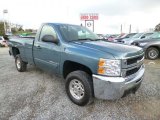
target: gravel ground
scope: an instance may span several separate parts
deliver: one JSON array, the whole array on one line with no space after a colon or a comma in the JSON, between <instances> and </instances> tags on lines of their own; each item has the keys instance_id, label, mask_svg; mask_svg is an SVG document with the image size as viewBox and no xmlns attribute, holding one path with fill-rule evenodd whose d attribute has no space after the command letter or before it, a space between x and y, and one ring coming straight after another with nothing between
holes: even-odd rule
<instances>
[{"instance_id":1,"label":"gravel ground","mask_svg":"<svg viewBox=\"0 0 160 120\"><path fill-rule=\"evenodd\" d=\"M83 119L90 120L88 119L111 120L118 120L116 119L125 120L159 120L160 118L160 60L152 61L145 61L146 69L144 80L140 88L135 95L132 94L126 97L115 101L99 100L95 99L93 104L84 107L80 107L72 103L67 97L64 87L64 80L54 75L51 75L40 70L32 66L28 66L27 72L20 73L16 70L13 58L8 55L8 48L0 48L0 120L28 120L32 119L39 120L43 119L48 120L54 119L59 120L63 119L68 120L77 119L75 120Z\"/></svg>"}]
</instances>

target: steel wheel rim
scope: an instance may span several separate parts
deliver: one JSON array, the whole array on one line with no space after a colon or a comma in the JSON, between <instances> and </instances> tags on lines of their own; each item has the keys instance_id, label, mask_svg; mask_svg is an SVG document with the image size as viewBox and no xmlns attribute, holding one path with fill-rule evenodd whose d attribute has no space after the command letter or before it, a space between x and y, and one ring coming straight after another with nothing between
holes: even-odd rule
<instances>
[{"instance_id":1,"label":"steel wheel rim","mask_svg":"<svg viewBox=\"0 0 160 120\"><path fill-rule=\"evenodd\" d=\"M153 50L149 51L149 57L153 59L157 57L158 55L157 51L156 50Z\"/></svg>"},{"instance_id":2,"label":"steel wheel rim","mask_svg":"<svg viewBox=\"0 0 160 120\"><path fill-rule=\"evenodd\" d=\"M74 79L70 82L69 86L69 90L71 94L75 99L79 100L83 98L85 93L84 92L84 87L82 83L83 82L78 81L80 80Z\"/></svg>"},{"instance_id":3,"label":"steel wheel rim","mask_svg":"<svg viewBox=\"0 0 160 120\"><path fill-rule=\"evenodd\" d=\"M17 68L20 69L21 67L21 63L19 57L16 61Z\"/></svg>"}]
</instances>

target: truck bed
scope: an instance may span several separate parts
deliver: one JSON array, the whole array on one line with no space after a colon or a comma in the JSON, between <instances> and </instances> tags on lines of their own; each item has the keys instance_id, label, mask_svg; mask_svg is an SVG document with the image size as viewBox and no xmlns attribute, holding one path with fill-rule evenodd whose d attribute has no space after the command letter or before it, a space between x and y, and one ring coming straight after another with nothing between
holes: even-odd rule
<instances>
[{"instance_id":1,"label":"truck bed","mask_svg":"<svg viewBox=\"0 0 160 120\"><path fill-rule=\"evenodd\" d=\"M27 62L32 63L30 64L34 64L33 59L32 46L33 48L34 37L22 37L18 38L14 38L9 40L9 47L10 45L13 49L13 47L19 48L19 49L21 56L23 59L24 60Z\"/></svg>"}]
</instances>

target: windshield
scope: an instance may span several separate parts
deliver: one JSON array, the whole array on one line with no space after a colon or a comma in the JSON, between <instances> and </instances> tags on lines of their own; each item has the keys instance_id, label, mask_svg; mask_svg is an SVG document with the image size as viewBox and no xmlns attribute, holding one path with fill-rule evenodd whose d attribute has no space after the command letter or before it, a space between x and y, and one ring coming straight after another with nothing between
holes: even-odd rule
<instances>
[{"instance_id":1,"label":"windshield","mask_svg":"<svg viewBox=\"0 0 160 120\"><path fill-rule=\"evenodd\" d=\"M125 37L127 35L125 34L121 34L117 36L116 39Z\"/></svg>"},{"instance_id":2,"label":"windshield","mask_svg":"<svg viewBox=\"0 0 160 120\"><path fill-rule=\"evenodd\" d=\"M117 37L118 38L130 38L136 34L137 33L131 33L129 34L123 34Z\"/></svg>"},{"instance_id":3,"label":"windshield","mask_svg":"<svg viewBox=\"0 0 160 120\"><path fill-rule=\"evenodd\" d=\"M145 38L147 38L153 34L154 33L147 33L143 36L145 36Z\"/></svg>"},{"instance_id":4,"label":"windshield","mask_svg":"<svg viewBox=\"0 0 160 120\"><path fill-rule=\"evenodd\" d=\"M133 37L136 33L129 33L131 34L127 34L125 37L125 38L129 38Z\"/></svg>"},{"instance_id":5,"label":"windshield","mask_svg":"<svg viewBox=\"0 0 160 120\"><path fill-rule=\"evenodd\" d=\"M149 38L160 38L160 32L156 32L151 35L147 37Z\"/></svg>"},{"instance_id":6,"label":"windshield","mask_svg":"<svg viewBox=\"0 0 160 120\"><path fill-rule=\"evenodd\" d=\"M136 34L131 38L137 38L142 37L140 36L144 34L142 33L138 33Z\"/></svg>"},{"instance_id":7,"label":"windshield","mask_svg":"<svg viewBox=\"0 0 160 120\"><path fill-rule=\"evenodd\" d=\"M65 25L59 25L60 32L61 32L64 39L68 41L72 41L85 40L95 40L100 38L95 34L86 28L82 26L74 25L67 25L63 24Z\"/></svg>"}]
</instances>

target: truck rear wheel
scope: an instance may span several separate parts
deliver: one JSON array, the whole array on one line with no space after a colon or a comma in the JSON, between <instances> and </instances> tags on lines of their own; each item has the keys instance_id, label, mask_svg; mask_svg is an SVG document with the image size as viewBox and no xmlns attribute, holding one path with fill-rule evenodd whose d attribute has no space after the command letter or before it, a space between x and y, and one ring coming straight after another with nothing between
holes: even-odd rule
<instances>
[{"instance_id":1,"label":"truck rear wheel","mask_svg":"<svg viewBox=\"0 0 160 120\"><path fill-rule=\"evenodd\" d=\"M147 49L146 53L146 57L149 59L153 60L158 58L159 56L159 50L158 49L154 47L151 47Z\"/></svg>"},{"instance_id":2,"label":"truck rear wheel","mask_svg":"<svg viewBox=\"0 0 160 120\"><path fill-rule=\"evenodd\" d=\"M23 61L22 60L19 54L17 55L16 55L15 59L15 63L16 67L19 72L23 72L26 71L27 65L27 63Z\"/></svg>"},{"instance_id":3,"label":"truck rear wheel","mask_svg":"<svg viewBox=\"0 0 160 120\"><path fill-rule=\"evenodd\" d=\"M67 76L66 80L66 84L65 86L67 94L70 100L74 103L80 106L84 106L93 102L93 86L92 79L86 72L80 71L79 70L77 71L72 72Z\"/></svg>"}]
</instances>

